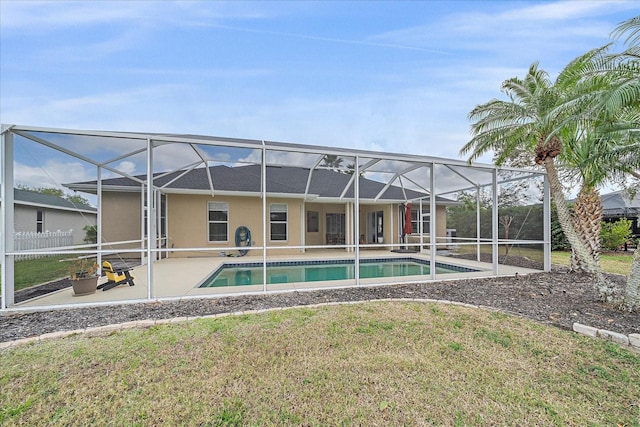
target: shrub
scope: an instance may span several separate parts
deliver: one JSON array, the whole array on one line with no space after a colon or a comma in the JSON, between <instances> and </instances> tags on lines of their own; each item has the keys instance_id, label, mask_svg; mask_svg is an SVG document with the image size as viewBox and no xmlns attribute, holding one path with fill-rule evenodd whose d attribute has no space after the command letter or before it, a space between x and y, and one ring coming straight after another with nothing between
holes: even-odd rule
<instances>
[{"instance_id":1,"label":"shrub","mask_svg":"<svg viewBox=\"0 0 640 427\"><path fill-rule=\"evenodd\" d=\"M86 234L84 239L85 243L93 244L97 243L97 226L86 225L83 229L84 230Z\"/></svg>"},{"instance_id":2,"label":"shrub","mask_svg":"<svg viewBox=\"0 0 640 427\"><path fill-rule=\"evenodd\" d=\"M615 222L607 222L603 221L600 236L602 247L611 250L616 250L632 237L632 221L625 218L622 218Z\"/></svg>"},{"instance_id":3,"label":"shrub","mask_svg":"<svg viewBox=\"0 0 640 427\"><path fill-rule=\"evenodd\" d=\"M551 250L566 250L571 249L571 246L563 231L559 221L555 204L552 204L551 215L551 222L550 226L551 232Z\"/></svg>"}]
</instances>

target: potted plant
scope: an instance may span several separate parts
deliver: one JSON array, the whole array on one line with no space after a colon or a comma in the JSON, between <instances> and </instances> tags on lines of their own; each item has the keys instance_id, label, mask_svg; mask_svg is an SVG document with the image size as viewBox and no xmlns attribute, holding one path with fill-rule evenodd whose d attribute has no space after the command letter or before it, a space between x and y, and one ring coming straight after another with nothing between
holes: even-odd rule
<instances>
[{"instance_id":1,"label":"potted plant","mask_svg":"<svg viewBox=\"0 0 640 427\"><path fill-rule=\"evenodd\" d=\"M98 265L94 259L84 258L79 258L73 261L69 269L70 277L72 284L74 296L81 296L96 293L98 277L96 273L98 269Z\"/></svg>"}]
</instances>

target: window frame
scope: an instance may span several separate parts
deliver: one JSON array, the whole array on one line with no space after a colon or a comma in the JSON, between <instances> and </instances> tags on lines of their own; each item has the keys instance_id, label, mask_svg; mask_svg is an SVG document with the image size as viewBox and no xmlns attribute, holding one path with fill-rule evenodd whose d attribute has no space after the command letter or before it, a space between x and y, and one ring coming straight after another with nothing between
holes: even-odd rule
<instances>
[{"instance_id":1,"label":"window frame","mask_svg":"<svg viewBox=\"0 0 640 427\"><path fill-rule=\"evenodd\" d=\"M45 232L45 228L44 223L45 225L45 213L44 209L37 209L36 212L36 231L37 233L41 233Z\"/></svg>"},{"instance_id":2,"label":"window frame","mask_svg":"<svg viewBox=\"0 0 640 427\"><path fill-rule=\"evenodd\" d=\"M269 241L274 242L288 242L288 217L288 204L284 203L271 203L269 206ZM277 224L285 224L284 239L273 239L273 226L273 225ZM284 213L285 217L284 221L280 220L273 221L272 217L274 213L279 214ZM281 206L284 207L284 212L280 211L276 211L272 210L277 206Z\"/></svg>"},{"instance_id":3,"label":"window frame","mask_svg":"<svg viewBox=\"0 0 640 427\"><path fill-rule=\"evenodd\" d=\"M411 210L411 218L412 234L420 234L419 225L419 221L418 219L420 215L420 210ZM430 223L431 217L430 212L423 212L422 225L422 234L430 234Z\"/></svg>"},{"instance_id":4,"label":"window frame","mask_svg":"<svg viewBox=\"0 0 640 427\"><path fill-rule=\"evenodd\" d=\"M208 201L206 207L207 205L207 243L229 243L229 203L227 202ZM211 224L226 224L226 240L211 240ZM217 212L226 212L226 221L212 220L210 218L210 214L212 211ZM212 205L214 207L217 205L223 209L212 209Z\"/></svg>"}]
</instances>

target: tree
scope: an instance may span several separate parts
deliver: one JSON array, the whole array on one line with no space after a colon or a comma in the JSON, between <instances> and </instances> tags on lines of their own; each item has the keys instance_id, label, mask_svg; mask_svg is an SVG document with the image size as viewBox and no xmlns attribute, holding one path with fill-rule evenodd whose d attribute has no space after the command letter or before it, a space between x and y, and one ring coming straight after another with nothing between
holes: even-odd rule
<instances>
[{"instance_id":1,"label":"tree","mask_svg":"<svg viewBox=\"0 0 640 427\"><path fill-rule=\"evenodd\" d=\"M536 164L543 166L547 172L552 198L555 202L559 220L566 237L579 258L596 276L596 286L601 299L608 300L612 297L613 291L597 263L576 233L559 178L555 160L563 151L563 139L575 133L578 124L572 102L575 98L575 80L571 78L580 62L574 61L563 69L555 83L550 80L548 74L539 68L537 63L532 64L524 80L516 77L503 81L502 90L509 96L507 101L495 99L476 107L469 113L473 138L459 150L461 155L470 154L469 163L492 149L496 154L496 165L502 165L512 154L523 151L533 154Z\"/></svg>"},{"instance_id":2,"label":"tree","mask_svg":"<svg viewBox=\"0 0 640 427\"><path fill-rule=\"evenodd\" d=\"M57 188L45 187L41 187L35 188L27 186L22 184L19 184L15 187L20 189L39 193L53 196L67 200L71 202L76 205L82 205L89 206L90 202L85 198L77 194L71 195L65 194L63 190Z\"/></svg>"},{"instance_id":3,"label":"tree","mask_svg":"<svg viewBox=\"0 0 640 427\"><path fill-rule=\"evenodd\" d=\"M632 140L631 146L635 145L635 150L621 153L612 152L611 157L627 160L637 160L640 155L640 15L623 22L613 31L612 36L619 39L626 36L625 43L629 47L613 60L619 59L624 65L614 69L617 83L604 99L603 103L606 108L619 111L631 118L632 125L626 128L627 133ZM626 286L623 306L630 311L640 310L640 242L636 247L632 264ZM639 167L628 172L631 176L640 179Z\"/></svg>"},{"instance_id":4,"label":"tree","mask_svg":"<svg viewBox=\"0 0 640 427\"><path fill-rule=\"evenodd\" d=\"M637 55L632 55L633 49L629 49L621 54L609 54L611 44L591 51L574 60L573 73L566 75L563 85L573 87L574 97L571 101L578 124L573 134L566 141L566 147L560 160L562 165L579 182L580 190L575 205L574 226L579 236L596 261L599 255L599 242L602 208L598 187L607 182L623 182L626 174L633 173L638 166L638 147L633 141L630 131L637 128L637 109L634 113L633 105L638 103L640 92ZM580 264L574 252L572 259L572 269L584 270L585 266Z\"/></svg>"},{"instance_id":5,"label":"tree","mask_svg":"<svg viewBox=\"0 0 640 427\"><path fill-rule=\"evenodd\" d=\"M82 228L85 232L84 242L89 244L93 244L97 243L97 226L93 225L88 225Z\"/></svg>"},{"instance_id":6,"label":"tree","mask_svg":"<svg viewBox=\"0 0 640 427\"><path fill-rule=\"evenodd\" d=\"M73 194L75 195L67 195L66 194L65 199L71 202L75 205L86 205L86 206L90 205L89 201L83 197L77 194Z\"/></svg>"},{"instance_id":7,"label":"tree","mask_svg":"<svg viewBox=\"0 0 640 427\"><path fill-rule=\"evenodd\" d=\"M513 216L507 215L503 215L505 216L500 217L499 222L504 228L504 239L507 240L509 239L509 232L511 224L513 221ZM507 245L505 255L509 255L509 245Z\"/></svg>"},{"instance_id":8,"label":"tree","mask_svg":"<svg viewBox=\"0 0 640 427\"><path fill-rule=\"evenodd\" d=\"M328 154L323 156L323 163L320 165L322 166L330 168L337 170L340 169L342 163L343 163L344 159L336 155L330 155Z\"/></svg>"}]
</instances>

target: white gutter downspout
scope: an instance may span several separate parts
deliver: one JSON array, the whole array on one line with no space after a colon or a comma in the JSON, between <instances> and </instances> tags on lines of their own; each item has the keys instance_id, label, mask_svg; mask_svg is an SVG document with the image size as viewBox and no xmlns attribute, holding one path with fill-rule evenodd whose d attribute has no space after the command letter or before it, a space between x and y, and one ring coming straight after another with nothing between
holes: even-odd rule
<instances>
[{"instance_id":1,"label":"white gutter downspout","mask_svg":"<svg viewBox=\"0 0 640 427\"><path fill-rule=\"evenodd\" d=\"M304 199L303 200L301 204L300 219L300 224L301 246L302 246L300 250L301 253L305 253L306 237L306 219L305 215L306 209L306 203Z\"/></svg>"}]
</instances>

